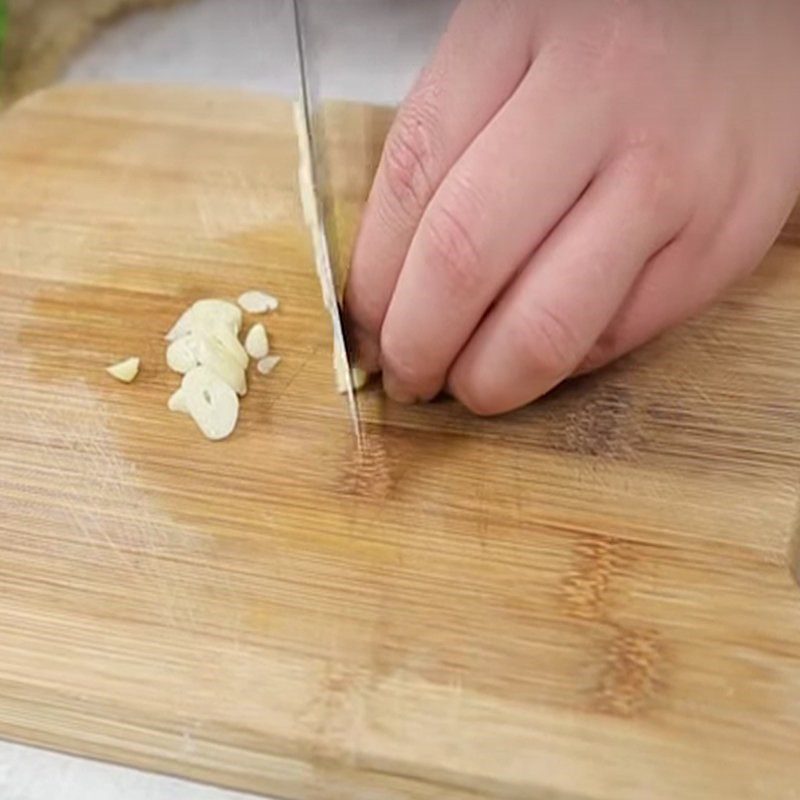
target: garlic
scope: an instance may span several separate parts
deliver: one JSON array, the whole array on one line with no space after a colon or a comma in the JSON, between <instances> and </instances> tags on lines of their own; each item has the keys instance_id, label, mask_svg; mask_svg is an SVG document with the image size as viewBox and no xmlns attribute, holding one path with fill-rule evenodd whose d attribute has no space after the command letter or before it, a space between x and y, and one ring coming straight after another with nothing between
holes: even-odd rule
<instances>
[{"instance_id":1,"label":"garlic","mask_svg":"<svg viewBox=\"0 0 800 800\"><path fill-rule=\"evenodd\" d=\"M182 388L175 391L168 401L168 407L171 412L189 414L185 396Z\"/></svg>"},{"instance_id":2,"label":"garlic","mask_svg":"<svg viewBox=\"0 0 800 800\"><path fill-rule=\"evenodd\" d=\"M201 328L207 328L213 325L224 324L234 335L238 335L242 324L242 311L235 305L227 301L212 299L198 301L181 316L166 336L167 342L173 342Z\"/></svg>"},{"instance_id":3,"label":"garlic","mask_svg":"<svg viewBox=\"0 0 800 800\"><path fill-rule=\"evenodd\" d=\"M239 413L239 396L245 396L248 390L246 373L251 357L258 362L257 369L264 376L276 367L281 358L269 356L269 338L264 324L253 325L248 332L244 346L239 339L243 319L242 308L227 301L211 299L198 301L182 315L167 335L168 344L166 358L170 369L184 376L181 387L169 398L168 407L173 412L189 414L207 437L216 441L228 437L235 428ZM263 292L247 292L238 299L241 307L251 313L265 313L278 308L278 300Z\"/></svg>"},{"instance_id":4,"label":"garlic","mask_svg":"<svg viewBox=\"0 0 800 800\"><path fill-rule=\"evenodd\" d=\"M169 368L173 371L183 375L195 367L199 365L196 344L196 340L193 334L187 334L171 343L167 350L167 363Z\"/></svg>"},{"instance_id":5,"label":"garlic","mask_svg":"<svg viewBox=\"0 0 800 800\"><path fill-rule=\"evenodd\" d=\"M345 365L347 360L341 357L339 348L334 344L334 350L333 357L335 377L337 391L341 394L347 394L348 388ZM359 391L365 387L369 380L369 375L362 369L358 367L352 367L350 371L354 391Z\"/></svg>"},{"instance_id":6,"label":"garlic","mask_svg":"<svg viewBox=\"0 0 800 800\"><path fill-rule=\"evenodd\" d=\"M107 373L118 381L129 384L133 382L139 374L140 366L140 359L133 357L118 363L107 368Z\"/></svg>"},{"instance_id":7,"label":"garlic","mask_svg":"<svg viewBox=\"0 0 800 800\"><path fill-rule=\"evenodd\" d=\"M189 414L206 437L214 442L228 438L235 429L239 414L239 399L235 391L212 370L205 366L199 366L187 373L182 382L181 395L185 402Z\"/></svg>"},{"instance_id":8,"label":"garlic","mask_svg":"<svg viewBox=\"0 0 800 800\"><path fill-rule=\"evenodd\" d=\"M253 314L263 314L275 311L279 308L279 301L271 295L265 292L255 290L246 292L239 297L238 302L239 306L248 313Z\"/></svg>"},{"instance_id":9,"label":"garlic","mask_svg":"<svg viewBox=\"0 0 800 800\"><path fill-rule=\"evenodd\" d=\"M211 331L205 330L201 327L170 344L167 351L167 361L169 368L180 374L186 374L197 366L204 365L212 369L241 396L247 393L245 369L249 364L249 359L244 349L233 334L224 325L216 324Z\"/></svg>"},{"instance_id":10,"label":"garlic","mask_svg":"<svg viewBox=\"0 0 800 800\"><path fill-rule=\"evenodd\" d=\"M245 349L248 355L255 360L260 360L266 358L269 354L269 342L266 330L263 324L260 323L253 326L247 334L245 342Z\"/></svg>"},{"instance_id":11,"label":"garlic","mask_svg":"<svg viewBox=\"0 0 800 800\"><path fill-rule=\"evenodd\" d=\"M209 336L214 339L237 363L245 371L249 365L249 357L247 352L238 339L237 334L233 332L223 324L217 324L210 329Z\"/></svg>"},{"instance_id":12,"label":"garlic","mask_svg":"<svg viewBox=\"0 0 800 800\"><path fill-rule=\"evenodd\" d=\"M277 356L267 356L258 361L257 370L261 375L265 376L271 373L281 362L281 358Z\"/></svg>"}]
</instances>

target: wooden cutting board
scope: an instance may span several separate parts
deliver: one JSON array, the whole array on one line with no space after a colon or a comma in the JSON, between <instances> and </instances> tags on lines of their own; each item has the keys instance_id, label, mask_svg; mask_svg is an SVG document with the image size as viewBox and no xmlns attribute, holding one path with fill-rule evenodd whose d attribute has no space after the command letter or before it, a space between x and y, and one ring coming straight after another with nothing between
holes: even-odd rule
<instances>
[{"instance_id":1,"label":"wooden cutting board","mask_svg":"<svg viewBox=\"0 0 800 800\"><path fill-rule=\"evenodd\" d=\"M790 576L800 482L800 249L788 238L774 249L759 275L710 313L601 375L572 384L524 412L496 421L476 420L451 403L401 410L372 389L362 400L370 438L365 456L355 454L341 399L332 390L329 336L295 188L295 143L289 106L279 101L225 93L95 87L64 89L30 98L0 122L0 737L291 798L376 800L494 798L568 800L798 798L800 771L800 591ZM165 402L177 382L163 364L163 335L186 304L205 296L228 296L265 286L284 301L269 327L283 363L270 379L253 378L238 433L223 445L204 442L188 420L168 414ZM386 111L339 107L329 132L337 152L336 192L343 249L351 239L388 120ZM143 373L129 388L103 374L107 363L134 353L143 357Z\"/></svg>"}]
</instances>

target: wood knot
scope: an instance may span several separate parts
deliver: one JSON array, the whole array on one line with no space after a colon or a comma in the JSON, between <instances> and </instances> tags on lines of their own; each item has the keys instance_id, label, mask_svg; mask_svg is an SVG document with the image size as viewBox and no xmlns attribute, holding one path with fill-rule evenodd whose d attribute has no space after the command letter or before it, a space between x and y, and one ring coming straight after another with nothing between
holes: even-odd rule
<instances>
[{"instance_id":1,"label":"wood knot","mask_svg":"<svg viewBox=\"0 0 800 800\"><path fill-rule=\"evenodd\" d=\"M654 632L629 629L620 626L614 628L614 635L605 653L601 672L591 705L593 711L621 718L630 718L641 715L650 708L657 694L662 690L665 683L662 674L664 659L663 647L659 636Z\"/></svg>"},{"instance_id":2,"label":"wood knot","mask_svg":"<svg viewBox=\"0 0 800 800\"><path fill-rule=\"evenodd\" d=\"M624 568L629 560L623 544L617 539L606 536L595 536L579 543L576 549L576 567L563 579L562 592L567 612L571 617L584 620L600 620L607 616L608 602L614 576Z\"/></svg>"}]
</instances>

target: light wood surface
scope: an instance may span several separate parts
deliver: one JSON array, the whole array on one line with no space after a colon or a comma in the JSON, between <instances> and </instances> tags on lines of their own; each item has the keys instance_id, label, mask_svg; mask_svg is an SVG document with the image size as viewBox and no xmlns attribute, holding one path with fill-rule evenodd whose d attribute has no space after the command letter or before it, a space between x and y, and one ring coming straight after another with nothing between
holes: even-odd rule
<instances>
[{"instance_id":1,"label":"light wood surface","mask_svg":"<svg viewBox=\"0 0 800 800\"><path fill-rule=\"evenodd\" d=\"M370 434L366 455L355 454L341 399L332 390L328 331L295 189L296 155L290 110L283 102L230 94L97 87L38 94L0 119L0 737L291 798L366 800L500 798L567 800L797 798L800 769L800 591L790 576L800 481L800 254L792 227L757 276L710 313L601 375L568 386L526 411L495 422L475 420L452 404L401 410L371 390L361 399ZM218 446L204 442L188 420L168 414L165 403L176 381L164 366L162 335L191 300L264 286L281 297L284 307L269 325L284 363L269 380L254 380L235 438ZM340 108L329 130L338 152L336 180L343 250L352 234L389 116L384 112ZM143 373L131 388L104 375L106 364L133 353L143 358Z\"/></svg>"}]
</instances>

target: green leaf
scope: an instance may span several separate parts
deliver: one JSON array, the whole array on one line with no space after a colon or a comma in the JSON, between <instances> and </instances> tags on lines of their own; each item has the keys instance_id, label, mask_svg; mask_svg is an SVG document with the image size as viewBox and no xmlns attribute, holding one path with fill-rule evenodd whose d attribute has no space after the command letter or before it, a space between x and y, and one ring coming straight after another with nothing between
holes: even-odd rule
<instances>
[{"instance_id":1,"label":"green leaf","mask_svg":"<svg viewBox=\"0 0 800 800\"><path fill-rule=\"evenodd\" d=\"M6 40L8 16L6 0L0 0L0 56L2 56L3 48Z\"/></svg>"}]
</instances>

